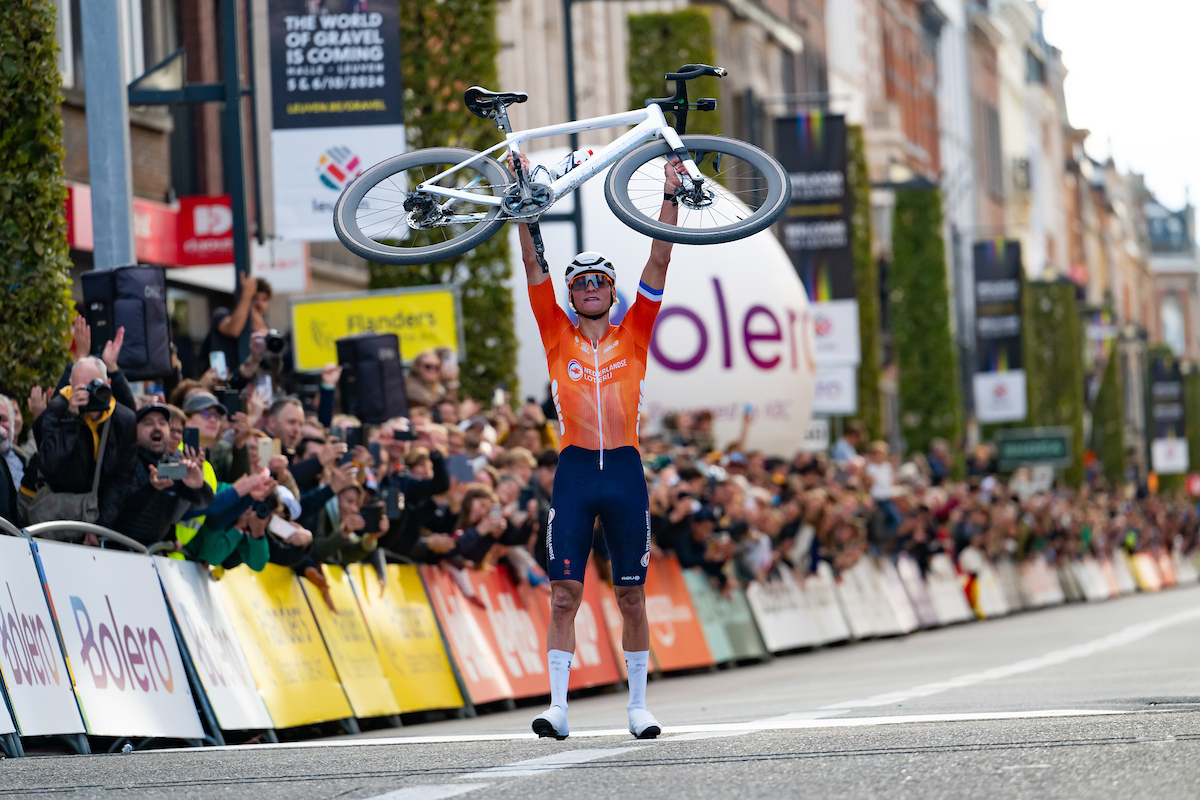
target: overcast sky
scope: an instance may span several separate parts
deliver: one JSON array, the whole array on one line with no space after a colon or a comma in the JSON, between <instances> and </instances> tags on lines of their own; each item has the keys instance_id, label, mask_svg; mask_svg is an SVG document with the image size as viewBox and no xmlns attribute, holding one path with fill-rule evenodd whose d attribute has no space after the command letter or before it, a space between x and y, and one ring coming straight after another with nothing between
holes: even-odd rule
<instances>
[{"instance_id":1,"label":"overcast sky","mask_svg":"<svg viewBox=\"0 0 1200 800\"><path fill-rule=\"evenodd\" d=\"M1040 0L1046 11L1044 20L1046 40L1061 50L1068 73L1065 89L1070 124L1092 131L1085 146L1092 157L1103 161L1111 153L1120 168L1145 173L1149 188L1169 207L1180 207L1189 186L1196 202L1200 188L1200 107L1193 86L1200 67L1197 33L1200 29L1200 3L1196 0Z\"/></svg>"}]
</instances>

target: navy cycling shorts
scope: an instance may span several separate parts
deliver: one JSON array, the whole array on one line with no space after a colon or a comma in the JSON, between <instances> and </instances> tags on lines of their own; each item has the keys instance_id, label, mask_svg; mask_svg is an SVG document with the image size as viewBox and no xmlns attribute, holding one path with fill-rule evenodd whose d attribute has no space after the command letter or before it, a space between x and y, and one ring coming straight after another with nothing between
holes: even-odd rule
<instances>
[{"instance_id":1,"label":"navy cycling shorts","mask_svg":"<svg viewBox=\"0 0 1200 800\"><path fill-rule=\"evenodd\" d=\"M550 580L572 580L583 582L588 557L592 548L595 518L599 517L603 526L605 543L611 555L614 585L644 585L650 556L650 521L648 495L640 453L635 447L629 446L603 451L603 469L600 468L600 452L569 445L561 451L554 481L552 504L548 518L546 534L547 570Z\"/></svg>"}]
</instances>

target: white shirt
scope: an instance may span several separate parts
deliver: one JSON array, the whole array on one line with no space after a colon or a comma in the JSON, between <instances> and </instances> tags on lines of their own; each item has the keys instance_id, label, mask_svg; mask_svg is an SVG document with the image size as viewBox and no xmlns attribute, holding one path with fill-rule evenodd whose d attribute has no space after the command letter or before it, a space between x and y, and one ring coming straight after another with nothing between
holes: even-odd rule
<instances>
[{"instance_id":1,"label":"white shirt","mask_svg":"<svg viewBox=\"0 0 1200 800\"><path fill-rule=\"evenodd\" d=\"M895 492L893 469L891 463L886 460L880 463L868 462L865 467L865 471L872 480L872 485L870 491L872 498L876 500L887 500L894 496Z\"/></svg>"}]
</instances>

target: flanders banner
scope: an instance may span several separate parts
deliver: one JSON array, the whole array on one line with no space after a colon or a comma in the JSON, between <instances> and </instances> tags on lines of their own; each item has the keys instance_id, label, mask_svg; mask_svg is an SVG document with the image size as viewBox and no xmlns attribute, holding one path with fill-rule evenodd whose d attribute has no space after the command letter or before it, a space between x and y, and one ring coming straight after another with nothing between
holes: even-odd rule
<instances>
[{"instance_id":1,"label":"flanders banner","mask_svg":"<svg viewBox=\"0 0 1200 800\"><path fill-rule=\"evenodd\" d=\"M224 604L215 589L207 567L198 563L157 556L153 559L155 566L204 690L213 708L220 727L224 730L249 730L273 728L274 724L262 700Z\"/></svg>"},{"instance_id":2,"label":"flanders banner","mask_svg":"<svg viewBox=\"0 0 1200 800\"><path fill-rule=\"evenodd\" d=\"M292 570L268 563L262 572L256 573L244 565L229 571L217 585L229 611L230 617L266 706L277 727L284 728L349 717L353 714L298 580Z\"/></svg>"},{"instance_id":3,"label":"flanders banner","mask_svg":"<svg viewBox=\"0 0 1200 800\"><path fill-rule=\"evenodd\" d=\"M291 302L294 366L297 371L321 370L328 363L337 363L336 339L366 333L396 333L399 339L402 358L410 360L417 354L427 349L446 348L461 355L460 319L457 289L451 286L434 285L423 287L295 298Z\"/></svg>"},{"instance_id":4,"label":"flanders banner","mask_svg":"<svg viewBox=\"0 0 1200 800\"><path fill-rule=\"evenodd\" d=\"M375 644L383 671L402 712L411 712L462 707L463 703L432 609L416 566L389 563L386 584L381 590L373 569L363 564L352 564L348 571L364 617Z\"/></svg>"},{"instance_id":5,"label":"flanders banner","mask_svg":"<svg viewBox=\"0 0 1200 800\"><path fill-rule=\"evenodd\" d=\"M445 633L463 681L474 705L514 698L513 689L491 641L484 633L481 623L468 607L472 606L448 571L456 568L448 566L426 566L421 568L421 575L427 589L430 601Z\"/></svg>"},{"instance_id":6,"label":"flanders banner","mask_svg":"<svg viewBox=\"0 0 1200 800\"><path fill-rule=\"evenodd\" d=\"M150 556L40 540L36 544L54 610L89 734L114 737L135 736L198 739L204 736L154 564Z\"/></svg>"},{"instance_id":7,"label":"flanders banner","mask_svg":"<svg viewBox=\"0 0 1200 800\"><path fill-rule=\"evenodd\" d=\"M343 687L356 717L365 718L400 714L400 707L394 695L359 607L347 571L340 566L322 565L322 569L329 584L331 597L336 611L331 610L326 604L320 592L305 578L299 579L322 634Z\"/></svg>"},{"instance_id":8,"label":"flanders banner","mask_svg":"<svg viewBox=\"0 0 1200 800\"><path fill-rule=\"evenodd\" d=\"M36 565L28 541L23 538L0 535L0 582L4 583L0 597L0 673L15 716L15 722L21 736L39 736L85 733L84 728L52 618L44 597ZM13 732L4 729L3 720L8 711L0 704L0 733Z\"/></svg>"},{"instance_id":9,"label":"flanders banner","mask_svg":"<svg viewBox=\"0 0 1200 800\"><path fill-rule=\"evenodd\" d=\"M706 642L701 624L697 618L678 562L673 555L662 558L651 559L645 586L647 615L650 627L652 657L659 670L666 672L713 665L714 661Z\"/></svg>"}]
</instances>

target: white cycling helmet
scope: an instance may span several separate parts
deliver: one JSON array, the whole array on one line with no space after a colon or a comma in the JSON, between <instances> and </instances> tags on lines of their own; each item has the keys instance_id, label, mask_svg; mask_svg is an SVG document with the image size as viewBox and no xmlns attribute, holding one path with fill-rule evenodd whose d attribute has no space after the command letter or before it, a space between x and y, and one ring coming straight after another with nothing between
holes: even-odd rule
<instances>
[{"instance_id":1,"label":"white cycling helmet","mask_svg":"<svg viewBox=\"0 0 1200 800\"><path fill-rule=\"evenodd\" d=\"M568 287L575 277L583 274L596 273L606 275L615 286L616 277L615 269L610 261L600 253L590 251L579 253L566 268L565 277Z\"/></svg>"}]
</instances>

